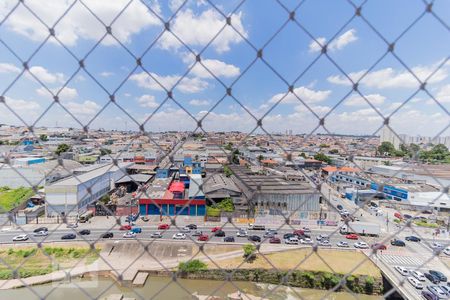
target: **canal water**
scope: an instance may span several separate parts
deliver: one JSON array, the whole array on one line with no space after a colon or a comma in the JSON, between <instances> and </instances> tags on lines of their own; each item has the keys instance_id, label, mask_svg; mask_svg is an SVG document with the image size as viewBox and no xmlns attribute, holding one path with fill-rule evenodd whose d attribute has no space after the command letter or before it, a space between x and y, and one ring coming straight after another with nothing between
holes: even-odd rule
<instances>
[{"instance_id":1,"label":"canal water","mask_svg":"<svg viewBox=\"0 0 450 300\"><path fill-rule=\"evenodd\" d=\"M327 292L318 290L295 288L248 282L228 282L205 280L199 280L177 279L177 282L173 282L170 278L164 277L149 277L144 287L132 288L123 287L117 284L109 278L100 277L93 279L78 279L74 280L70 283L58 282L47 284L12 290L0 290L0 300L44 299L61 300L103 299L111 294L123 294L127 297L139 299L159 299L164 300L181 299L192 300L191 294L195 292L202 295L208 295L212 294L223 297L230 293L236 292L238 288L242 291L257 296L264 296L269 299L279 300L284 299L299 299L318 300L325 296ZM332 293L323 299L341 300L350 299L369 300L382 299L382 297L376 296L371 296L358 294L355 299L350 293L338 292L340 293Z\"/></svg>"}]
</instances>

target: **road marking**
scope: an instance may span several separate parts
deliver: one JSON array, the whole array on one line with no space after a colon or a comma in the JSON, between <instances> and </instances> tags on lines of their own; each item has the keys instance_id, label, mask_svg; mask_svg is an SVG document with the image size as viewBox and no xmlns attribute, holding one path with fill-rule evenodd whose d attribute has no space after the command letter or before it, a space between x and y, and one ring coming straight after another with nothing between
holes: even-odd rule
<instances>
[{"instance_id":1,"label":"road marking","mask_svg":"<svg viewBox=\"0 0 450 300\"><path fill-rule=\"evenodd\" d=\"M389 264L406 265L415 266L419 266L423 264L424 260L420 258L416 257L406 256L384 254L382 255L378 255L378 258Z\"/></svg>"}]
</instances>

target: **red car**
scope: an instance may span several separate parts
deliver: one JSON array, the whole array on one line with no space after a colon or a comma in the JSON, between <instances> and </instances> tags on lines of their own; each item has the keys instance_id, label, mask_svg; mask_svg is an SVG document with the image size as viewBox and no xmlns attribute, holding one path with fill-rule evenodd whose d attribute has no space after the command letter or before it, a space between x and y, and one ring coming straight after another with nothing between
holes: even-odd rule
<instances>
[{"instance_id":1,"label":"red car","mask_svg":"<svg viewBox=\"0 0 450 300\"><path fill-rule=\"evenodd\" d=\"M160 224L158 227L159 230L166 230L170 228L170 225L168 224Z\"/></svg>"},{"instance_id":2,"label":"red car","mask_svg":"<svg viewBox=\"0 0 450 300\"><path fill-rule=\"evenodd\" d=\"M296 230L292 233L298 236L303 236L304 234L304 230L299 229L297 230Z\"/></svg>"},{"instance_id":3,"label":"red car","mask_svg":"<svg viewBox=\"0 0 450 300\"><path fill-rule=\"evenodd\" d=\"M379 243L373 243L375 244L371 245L371 249L378 250L385 250L387 249L386 245Z\"/></svg>"},{"instance_id":4,"label":"red car","mask_svg":"<svg viewBox=\"0 0 450 300\"><path fill-rule=\"evenodd\" d=\"M211 232L215 232L221 230L221 227L216 227L212 228Z\"/></svg>"},{"instance_id":5,"label":"red car","mask_svg":"<svg viewBox=\"0 0 450 300\"><path fill-rule=\"evenodd\" d=\"M403 219L402 213L401 215L399 212L395 212L394 214L394 218L395 217L401 220Z\"/></svg>"},{"instance_id":6,"label":"red car","mask_svg":"<svg viewBox=\"0 0 450 300\"><path fill-rule=\"evenodd\" d=\"M346 239L357 240L358 240L358 235L354 234L348 234L347 236L346 234Z\"/></svg>"},{"instance_id":7,"label":"red car","mask_svg":"<svg viewBox=\"0 0 450 300\"><path fill-rule=\"evenodd\" d=\"M120 228L120 230L127 230L127 231L131 230L132 227L129 225L122 225Z\"/></svg>"},{"instance_id":8,"label":"red car","mask_svg":"<svg viewBox=\"0 0 450 300\"><path fill-rule=\"evenodd\" d=\"M205 234L203 234L198 237L198 241L207 241L209 240L209 236Z\"/></svg>"},{"instance_id":9,"label":"red car","mask_svg":"<svg viewBox=\"0 0 450 300\"><path fill-rule=\"evenodd\" d=\"M272 237L269 241L269 243L274 244L280 244L281 242L280 238L274 237Z\"/></svg>"}]
</instances>

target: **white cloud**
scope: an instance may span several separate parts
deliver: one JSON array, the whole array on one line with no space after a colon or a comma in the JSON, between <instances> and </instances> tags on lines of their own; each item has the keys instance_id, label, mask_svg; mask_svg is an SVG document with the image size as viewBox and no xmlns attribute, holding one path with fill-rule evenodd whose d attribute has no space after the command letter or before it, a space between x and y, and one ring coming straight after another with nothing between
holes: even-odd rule
<instances>
[{"instance_id":1,"label":"white cloud","mask_svg":"<svg viewBox=\"0 0 450 300\"><path fill-rule=\"evenodd\" d=\"M167 90L171 90L181 77L178 75L174 75L162 76L154 73L150 73L152 77L150 77L145 71L140 73L134 74L129 78L136 82L138 86L149 89L158 91L162 91L164 90L161 85ZM180 92L187 93L196 93L202 91L208 87L208 83L200 78L194 78L184 77L178 84L176 87Z\"/></svg>"},{"instance_id":2,"label":"white cloud","mask_svg":"<svg viewBox=\"0 0 450 300\"><path fill-rule=\"evenodd\" d=\"M340 50L344 48L347 45L359 39L356 35L356 30L354 29L350 29L341 35L335 38L327 47L327 49L331 51ZM309 51L312 52L319 52L321 51L321 47L326 44L326 38L322 37L318 37L320 38L316 38L317 42L313 40L310 44L309 47Z\"/></svg>"},{"instance_id":3,"label":"white cloud","mask_svg":"<svg viewBox=\"0 0 450 300\"><path fill-rule=\"evenodd\" d=\"M331 90L313 90L303 86L294 89L294 93L302 100L306 103L315 103L323 101L328 98L331 93ZM283 98L281 103L288 104L297 103L301 103L295 95L291 93L285 94L287 93L280 93L273 96L269 101L269 103L276 103Z\"/></svg>"},{"instance_id":4,"label":"white cloud","mask_svg":"<svg viewBox=\"0 0 450 300\"><path fill-rule=\"evenodd\" d=\"M99 75L103 77L109 77L114 75L114 73L112 72L104 71L99 74Z\"/></svg>"},{"instance_id":5,"label":"white cloud","mask_svg":"<svg viewBox=\"0 0 450 300\"><path fill-rule=\"evenodd\" d=\"M359 82L369 87L381 89L386 88L415 88L419 87L419 83L415 77L407 70L401 71L396 70L390 67L370 72ZM422 81L426 80L435 70L437 65L436 64L429 66L416 66L411 69L414 74ZM448 70L444 68L440 68L427 82L430 83L437 83L447 78L448 74ZM337 75L326 78L329 82L340 85L352 85L349 79L341 75ZM355 82L360 79L362 75L366 73L365 69L360 71L348 73L348 76Z\"/></svg>"},{"instance_id":6,"label":"white cloud","mask_svg":"<svg viewBox=\"0 0 450 300\"><path fill-rule=\"evenodd\" d=\"M234 65L223 62L219 60L213 59L206 59L201 61L201 63L196 63L191 70L191 74L192 74L201 78L214 78L210 73L213 73L217 77L225 77L230 78L238 76L240 73L240 68Z\"/></svg>"},{"instance_id":7,"label":"white cloud","mask_svg":"<svg viewBox=\"0 0 450 300\"><path fill-rule=\"evenodd\" d=\"M80 115L93 115L98 112L98 111L101 107L95 102L93 101L87 100L82 103L73 102L69 102L65 104L63 104L65 108L75 115L79 114Z\"/></svg>"},{"instance_id":8,"label":"white cloud","mask_svg":"<svg viewBox=\"0 0 450 300\"><path fill-rule=\"evenodd\" d=\"M211 8L198 14L194 13L192 9L183 10L178 13L171 24L171 31L185 43L191 46L204 46L208 44L222 28L226 23L225 18L215 10ZM226 26L222 32L218 35L211 45L217 52L222 53L230 50L230 46L241 42L242 38L232 27ZM165 32L159 42L160 47L164 49L177 49L183 46L171 33ZM248 35L242 23L242 12L231 15L231 21L234 27L242 36L247 37Z\"/></svg>"},{"instance_id":9,"label":"white cloud","mask_svg":"<svg viewBox=\"0 0 450 300\"><path fill-rule=\"evenodd\" d=\"M189 104L193 106L205 106L210 104L211 103L207 100L203 100L193 99L189 101Z\"/></svg>"},{"instance_id":10,"label":"white cloud","mask_svg":"<svg viewBox=\"0 0 450 300\"><path fill-rule=\"evenodd\" d=\"M155 101L155 97L153 95L149 95L145 94L147 95L141 95L143 96L139 97L138 102L141 107L152 108L157 108L159 105L160 104Z\"/></svg>"},{"instance_id":11,"label":"white cloud","mask_svg":"<svg viewBox=\"0 0 450 300\"><path fill-rule=\"evenodd\" d=\"M440 88L440 89L436 95L436 100L437 100L441 103L450 103L450 84L447 84Z\"/></svg>"},{"instance_id":12,"label":"white cloud","mask_svg":"<svg viewBox=\"0 0 450 300\"><path fill-rule=\"evenodd\" d=\"M24 111L33 112L39 109L41 107L40 106L37 102L24 100L20 99L13 99L9 97L5 97L5 102L11 109L15 111L19 111L23 112Z\"/></svg>"},{"instance_id":13,"label":"white cloud","mask_svg":"<svg viewBox=\"0 0 450 300\"><path fill-rule=\"evenodd\" d=\"M68 13L60 21L55 28L56 37L68 46L73 46L77 43L79 39L98 40L103 36L106 30L102 24L84 7L80 3L76 3ZM140 32L147 27L161 24L157 17L150 13L144 4L139 1L132 1L131 3L113 24L112 28L114 36L123 42L129 42L131 36ZM48 29L44 26L21 5L18 8L5 22L5 27L34 41L42 42L48 35ZM47 24L54 24L63 14L69 7L73 1L69 0L51 1L31 0L27 0L26 5ZM91 0L84 3L106 24L110 24L115 17L119 14L129 1L125 0L106 1L102 0ZM0 17L3 18L17 4L17 0L3 0L0 6ZM160 9L157 1L152 1L151 4L153 9L160 14ZM118 43L111 38L106 38L102 44L110 45ZM50 39L50 42L56 43L55 39Z\"/></svg>"},{"instance_id":14,"label":"white cloud","mask_svg":"<svg viewBox=\"0 0 450 300\"><path fill-rule=\"evenodd\" d=\"M5 63L0 63L0 73L20 73L21 71L21 69L14 65L15 64Z\"/></svg>"},{"instance_id":15,"label":"white cloud","mask_svg":"<svg viewBox=\"0 0 450 300\"><path fill-rule=\"evenodd\" d=\"M44 83L50 84L55 83L63 83L64 81L64 74L60 73L52 73L50 72L45 68L41 66L34 66L29 69L29 72L33 74L35 76L33 77L31 74L27 73L27 77L30 78L34 78L35 77Z\"/></svg>"},{"instance_id":16,"label":"white cloud","mask_svg":"<svg viewBox=\"0 0 450 300\"><path fill-rule=\"evenodd\" d=\"M64 87L59 93L58 96L60 101L70 100L74 99L78 97L78 93L76 89L68 87ZM36 89L36 93L41 96L46 97L52 97L52 95L48 90L43 87L39 87L41 88ZM54 88L50 89L55 96L61 88L61 87L57 88Z\"/></svg>"},{"instance_id":17,"label":"white cloud","mask_svg":"<svg viewBox=\"0 0 450 300\"><path fill-rule=\"evenodd\" d=\"M170 0L168 5L169 5L170 10L173 12L174 12L179 9L179 7L183 4L185 0Z\"/></svg>"},{"instance_id":18,"label":"white cloud","mask_svg":"<svg viewBox=\"0 0 450 300\"><path fill-rule=\"evenodd\" d=\"M365 106L370 105L366 102L368 101L373 105L375 106L383 104L386 98L386 97L383 96L379 94L372 94L364 95L365 99L360 95L354 94L345 100L343 104L347 106Z\"/></svg>"}]
</instances>

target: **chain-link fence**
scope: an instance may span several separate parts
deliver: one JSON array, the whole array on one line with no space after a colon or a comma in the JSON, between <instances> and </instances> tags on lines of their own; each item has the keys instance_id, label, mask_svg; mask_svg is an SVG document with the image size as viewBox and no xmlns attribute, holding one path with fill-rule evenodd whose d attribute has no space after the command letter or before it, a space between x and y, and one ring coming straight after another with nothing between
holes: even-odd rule
<instances>
[{"instance_id":1,"label":"chain-link fence","mask_svg":"<svg viewBox=\"0 0 450 300\"><path fill-rule=\"evenodd\" d=\"M434 294L450 296L445 276L449 276L449 184L449 82L449 9L447 1L332 1L159 1L11 1L0 3L1 89L2 128L1 203L0 294L2 298L55 299L64 297L107 298L120 293L136 299L181 298L215 299L215 295L237 299L311 299L383 297L417 299ZM356 42L363 44L345 57L343 49ZM335 86L326 88L319 80ZM271 96L262 102L253 99Z\"/></svg>"}]
</instances>

